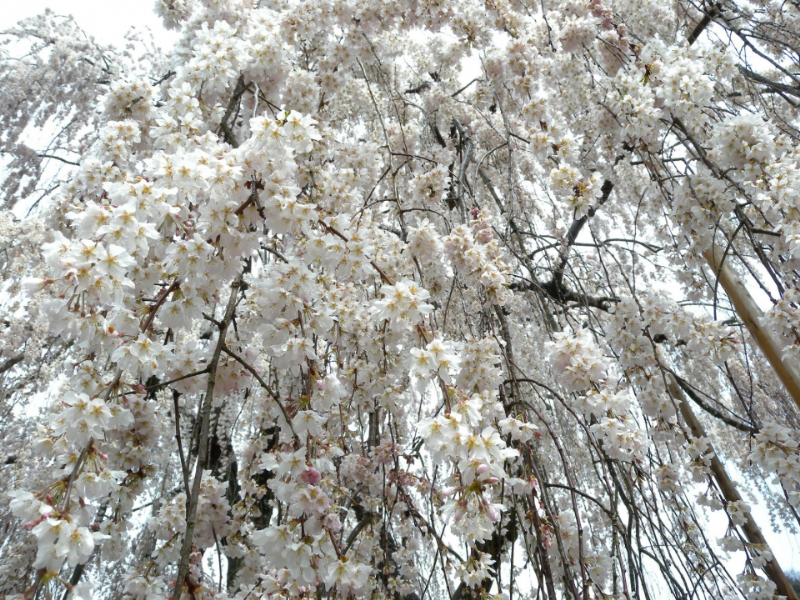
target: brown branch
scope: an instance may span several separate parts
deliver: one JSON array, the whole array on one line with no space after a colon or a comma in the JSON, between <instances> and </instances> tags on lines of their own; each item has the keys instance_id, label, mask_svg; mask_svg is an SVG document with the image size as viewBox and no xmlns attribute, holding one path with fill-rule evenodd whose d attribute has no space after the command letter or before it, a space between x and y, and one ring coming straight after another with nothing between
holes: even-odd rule
<instances>
[{"instance_id":1,"label":"brown branch","mask_svg":"<svg viewBox=\"0 0 800 600\"><path fill-rule=\"evenodd\" d=\"M36 154L40 158L44 158L57 160L66 164L76 166L80 166L80 163L74 162L57 156L44 153Z\"/></svg>"},{"instance_id":2,"label":"brown branch","mask_svg":"<svg viewBox=\"0 0 800 600\"><path fill-rule=\"evenodd\" d=\"M771 88L777 92L790 94L796 97L800 97L800 89L795 87L773 81L746 68L740 65L736 66L743 76Z\"/></svg>"},{"instance_id":3,"label":"brown branch","mask_svg":"<svg viewBox=\"0 0 800 600\"><path fill-rule=\"evenodd\" d=\"M208 368L206 368L199 371L187 374L168 381L155 384L147 386L144 386L148 392L152 392L161 388L166 387L183 380L204 374L208 372Z\"/></svg>"},{"instance_id":4,"label":"brown branch","mask_svg":"<svg viewBox=\"0 0 800 600\"><path fill-rule=\"evenodd\" d=\"M158 311L163 305L169 295L180 287L180 279L176 278L169 287L163 290L159 295L154 305L150 307L147 319L141 329L142 332L147 332L152 325Z\"/></svg>"},{"instance_id":5,"label":"brown branch","mask_svg":"<svg viewBox=\"0 0 800 600\"><path fill-rule=\"evenodd\" d=\"M687 39L688 45L692 45L699 37L702 33L719 13L717 4L713 5L709 11L705 13L700 21L691 32Z\"/></svg>"},{"instance_id":6,"label":"brown branch","mask_svg":"<svg viewBox=\"0 0 800 600\"><path fill-rule=\"evenodd\" d=\"M239 145L232 131L229 121L237 104L248 87L244 82L244 75L240 75L238 79L231 98L218 128L218 133L221 131L224 135L225 141L236 149Z\"/></svg>"},{"instance_id":7,"label":"brown branch","mask_svg":"<svg viewBox=\"0 0 800 600\"><path fill-rule=\"evenodd\" d=\"M17 364L23 361L25 357L23 353L12 357L3 362L0 366L0 374L2 374L14 367Z\"/></svg>"},{"instance_id":8,"label":"brown branch","mask_svg":"<svg viewBox=\"0 0 800 600\"><path fill-rule=\"evenodd\" d=\"M619 298L607 296L591 296L587 294L576 292L566 287L563 283L560 286L555 280L545 283L534 280L533 281L517 282L511 284L509 288L515 291L532 291L543 292L552 299L560 303L574 302L580 305L598 309L608 313L612 304L618 302Z\"/></svg>"},{"instance_id":9,"label":"brown branch","mask_svg":"<svg viewBox=\"0 0 800 600\"><path fill-rule=\"evenodd\" d=\"M738 276L724 260L718 247L713 247L703 252L704 257L712 269L729 298L732 305L739 319L743 322L775 373L798 407L800 407L800 371L792 361L784 360L782 351L783 344L774 331L761 323L763 312Z\"/></svg>"},{"instance_id":10,"label":"brown branch","mask_svg":"<svg viewBox=\"0 0 800 600\"><path fill-rule=\"evenodd\" d=\"M515 291L531 291L542 292L559 303L573 302L608 312L611 304L620 300L614 297L596 297L570 290L563 284L563 270L566 265L566 254L562 254L562 263L556 271L556 276L561 271L561 277L554 276L550 282L542 283L534 275L535 269L526 258L527 252L524 247L521 234L513 217L509 217L508 222L517 240L520 252L518 256L530 274L530 278L523 282L512 283L509 288ZM488 176L480 167L477 171L503 216L507 214L501 199ZM573 222L567 235L568 245L572 245L586 221L586 216ZM602 187L603 194L599 202L598 207L605 203L614 187L612 182L606 180ZM589 211L589 216L593 216L597 210L593 208Z\"/></svg>"},{"instance_id":11,"label":"brown branch","mask_svg":"<svg viewBox=\"0 0 800 600\"><path fill-rule=\"evenodd\" d=\"M290 418L278 395L274 392L254 368L250 365L242 358L231 350L225 343L221 349L232 358L238 362L258 381L261 386L273 399L279 408L290 429L295 440L299 446L300 440L294 429Z\"/></svg>"},{"instance_id":12,"label":"brown branch","mask_svg":"<svg viewBox=\"0 0 800 600\"><path fill-rule=\"evenodd\" d=\"M746 433L754 435L758 433L759 429L741 421L727 416L712 406L706 403L685 380L675 375L675 378L681 388L699 407L712 416L737 429Z\"/></svg>"},{"instance_id":13,"label":"brown branch","mask_svg":"<svg viewBox=\"0 0 800 600\"><path fill-rule=\"evenodd\" d=\"M94 439L92 437L89 442L82 450L67 480L67 484L62 508L65 513L69 508L69 501L71 489L83 463L87 454L94 444Z\"/></svg>"},{"instance_id":14,"label":"brown branch","mask_svg":"<svg viewBox=\"0 0 800 600\"><path fill-rule=\"evenodd\" d=\"M349 239L335 228L319 218L318 222L329 232L335 235L347 243ZM383 282L389 285L393 285L393 281L374 261L370 259L370 264L379 274Z\"/></svg>"},{"instance_id":15,"label":"brown branch","mask_svg":"<svg viewBox=\"0 0 800 600\"><path fill-rule=\"evenodd\" d=\"M366 512L363 517L358 523L348 536L345 542L342 554L346 555L350 548L353 544L361 531L372 521L374 514L370 512Z\"/></svg>"},{"instance_id":16,"label":"brown branch","mask_svg":"<svg viewBox=\"0 0 800 600\"><path fill-rule=\"evenodd\" d=\"M590 207L587 215L583 216L572 223L566 235L566 248L561 257L561 261L555 271L553 278L556 288L560 287L562 283L564 274L564 270L567 264L569 250L576 241L579 234L589 218L593 217L596 212L596 208ZM609 180L605 180L601 188L602 194L598 204L597 208L605 204L614 188L614 184Z\"/></svg>"},{"instance_id":17,"label":"brown branch","mask_svg":"<svg viewBox=\"0 0 800 600\"><path fill-rule=\"evenodd\" d=\"M175 431L181 466L185 492L188 498L190 493L189 482L189 474L183 450L182 441L180 430L179 409L179 394L175 391L173 394L173 402L175 414Z\"/></svg>"}]
</instances>

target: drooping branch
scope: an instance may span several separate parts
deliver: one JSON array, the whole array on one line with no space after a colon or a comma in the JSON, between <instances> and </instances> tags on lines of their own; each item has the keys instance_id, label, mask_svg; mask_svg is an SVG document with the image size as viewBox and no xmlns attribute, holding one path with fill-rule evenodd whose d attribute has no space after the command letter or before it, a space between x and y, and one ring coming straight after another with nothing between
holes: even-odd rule
<instances>
[{"instance_id":1,"label":"drooping branch","mask_svg":"<svg viewBox=\"0 0 800 600\"><path fill-rule=\"evenodd\" d=\"M238 362L258 381L261 386L270 396L279 408L296 442L300 443L299 437L295 431L288 413L279 397L275 392L258 373L258 372L241 357L230 349L225 343L221 349L232 358Z\"/></svg>"},{"instance_id":2,"label":"drooping branch","mask_svg":"<svg viewBox=\"0 0 800 600\"><path fill-rule=\"evenodd\" d=\"M535 269L528 259L520 232L515 220L512 216L508 216L508 223L519 247L519 258L530 274L528 279L512 283L509 288L516 291L532 291L545 294L560 303L575 302L580 305L599 309L605 312L609 311L612 304L619 300L614 297L598 297L570 290L563 282L563 271L566 265L566 252L562 255L561 272L561 277L554 276L549 282L543 283L535 275ZM488 176L482 168L478 172L484 184L503 215L506 215L506 208ZM573 244L587 220L585 216L573 223L568 233L567 239L571 239ZM606 202L613 188L613 183L605 181L602 187L603 193L598 207ZM591 209L590 216L595 215L595 210Z\"/></svg>"},{"instance_id":3,"label":"drooping branch","mask_svg":"<svg viewBox=\"0 0 800 600\"><path fill-rule=\"evenodd\" d=\"M689 384L682 378L675 376L677 382L685 394L691 398L699 407L712 416L733 427L748 434L754 434L758 433L759 429L741 421L727 416L711 405L705 402Z\"/></svg>"},{"instance_id":4,"label":"drooping branch","mask_svg":"<svg viewBox=\"0 0 800 600\"><path fill-rule=\"evenodd\" d=\"M796 97L800 97L800 88L795 87L770 80L770 79L752 71L741 65L737 65L738 70L747 78L751 80L764 85L776 91L789 94Z\"/></svg>"}]
</instances>

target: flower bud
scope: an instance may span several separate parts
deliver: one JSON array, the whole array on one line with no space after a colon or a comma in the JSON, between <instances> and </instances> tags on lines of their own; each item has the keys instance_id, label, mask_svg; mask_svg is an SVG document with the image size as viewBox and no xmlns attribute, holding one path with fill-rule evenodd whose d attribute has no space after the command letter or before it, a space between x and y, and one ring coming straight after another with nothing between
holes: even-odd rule
<instances>
[{"instance_id":1,"label":"flower bud","mask_svg":"<svg viewBox=\"0 0 800 600\"><path fill-rule=\"evenodd\" d=\"M321 477L320 472L316 469L312 467L307 467L298 477L299 480L310 485L315 485L320 482Z\"/></svg>"}]
</instances>

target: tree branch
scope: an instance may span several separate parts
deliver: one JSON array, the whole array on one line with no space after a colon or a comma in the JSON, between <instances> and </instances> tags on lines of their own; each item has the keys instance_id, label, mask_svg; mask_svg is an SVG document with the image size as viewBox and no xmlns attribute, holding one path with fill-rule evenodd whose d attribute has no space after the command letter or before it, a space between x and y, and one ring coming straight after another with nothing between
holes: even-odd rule
<instances>
[{"instance_id":1,"label":"tree branch","mask_svg":"<svg viewBox=\"0 0 800 600\"><path fill-rule=\"evenodd\" d=\"M702 33L718 14L718 7L715 3L709 11L704 14L703 17L690 34L687 39L688 45L692 45L699 37Z\"/></svg>"},{"instance_id":2,"label":"tree branch","mask_svg":"<svg viewBox=\"0 0 800 600\"><path fill-rule=\"evenodd\" d=\"M17 364L24 360L24 354L19 354L8 359L1 364L0 365L0 374L2 374L14 367Z\"/></svg>"},{"instance_id":3,"label":"tree branch","mask_svg":"<svg viewBox=\"0 0 800 600\"><path fill-rule=\"evenodd\" d=\"M275 402L279 408L291 431L296 442L300 445L300 440L294 429L290 418L278 395L274 392L254 368L250 365L242 358L231 350L225 343L221 349L232 358L241 364L259 383L263 389L265 389Z\"/></svg>"},{"instance_id":4,"label":"tree branch","mask_svg":"<svg viewBox=\"0 0 800 600\"><path fill-rule=\"evenodd\" d=\"M757 434L760 430L739 420L728 417L712 406L703 401L691 386L683 379L676 375L675 378L681 388L699 407L712 416L739 430L749 434Z\"/></svg>"}]
</instances>

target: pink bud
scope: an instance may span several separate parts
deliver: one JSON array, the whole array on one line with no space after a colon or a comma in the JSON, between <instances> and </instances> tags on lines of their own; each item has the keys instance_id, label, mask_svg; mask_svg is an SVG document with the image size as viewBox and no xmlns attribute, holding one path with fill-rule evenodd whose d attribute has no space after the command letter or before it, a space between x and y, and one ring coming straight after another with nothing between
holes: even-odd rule
<instances>
[{"instance_id":1,"label":"pink bud","mask_svg":"<svg viewBox=\"0 0 800 600\"><path fill-rule=\"evenodd\" d=\"M493 233L491 229L482 229L476 233L476 237L477 241L481 244L488 244L493 238Z\"/></svg>"},{"instance_id":2,"label":"pink bud","mask_svg":"<svg viewBox=\"0 0 800 600\"><path fill-rule=\"evenodd\" d=\"M491 505L487 505L487 514L489 518L492 522L497 522L499 519L499 515Z\"/></svg>"},{"instance_id":3,"label":"pink bud","mask_svg":"<svg viewBox=\"0 0 800 600\"><path fill-rule=\"evenodd\" d=\"M318 470L312 467L307 467L298 477L299 480L306 483L310 485L315 485L321 480L321 476Z\"/></svg>"},{"instance_id":4,"label":"pink bud","mask_svg":"<svg viewBox=\"0 0 800 600\"><path fill-rule=\"evenodd\" d=\"M324 524L326 528L335 533L341 531L342 527L341 522L339 518L336 514L327 514L324 519Z\"/></svg>"},{"instance_id":5,"label":"pink bud","mask_svg":"<svg viewBox=\"0 0 800 600\"><path fill-rule=\"evenodd\" d=\"M476 472L479 475L483 474L489 470L489 466L485 464L482 464L477 467Z\"/></svg>"}]
</instances>

